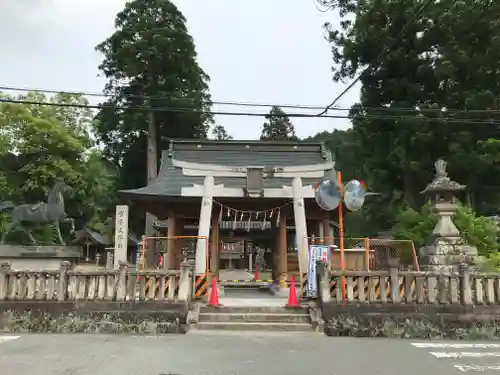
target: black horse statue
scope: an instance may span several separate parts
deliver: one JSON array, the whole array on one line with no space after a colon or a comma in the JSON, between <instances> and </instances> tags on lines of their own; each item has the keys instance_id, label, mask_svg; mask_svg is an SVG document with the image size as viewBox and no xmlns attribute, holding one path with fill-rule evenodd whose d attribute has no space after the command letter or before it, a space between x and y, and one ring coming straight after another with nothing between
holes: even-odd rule
<instances>
[{"instance_id":1,"label":"black horse statue","mask_svg":"<svg viewBox=\"0 0 500 375\"><path fill-rule=\"evenodd\" d=\"M61 245L66 245L60 230L60 222L70 224L70 234L75 231L74 219L68 217L65 211L63 194L73 192L71 187L62 182L57 182L52 188L48 196L47 203L41 202L34 204L27 204L15 205L11 202L7 201L0 204L0 213L11 209L11 214L12 222L1 238L0 244L4 244L7 236L15 227L21 228L28 236L33 245L37 244L31 232L25 225L30 223L37 224L53 224L56 229L59 241Z\"/></svg>"}]
</instances>

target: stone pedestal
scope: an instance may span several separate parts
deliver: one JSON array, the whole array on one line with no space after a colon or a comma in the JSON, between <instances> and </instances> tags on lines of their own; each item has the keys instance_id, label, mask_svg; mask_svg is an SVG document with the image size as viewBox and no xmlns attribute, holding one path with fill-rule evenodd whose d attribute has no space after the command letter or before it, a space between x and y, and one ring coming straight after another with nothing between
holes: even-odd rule
<instances>
[{"instance_id":1,"label":"stone pedestal","mask_svg":"<svg viewBox=\"0 0 500 375\"><path fill-rule=\"evenodd\" d=\"M422 263L428 270L437 271L459 271L459 266L465 264L470 266L476 264L477 254L477 248L467 245L462 238L459 231L453 222L452 218L457 208L455 193L464 190L466 186L453 181L447 176L446 169L446 162L439 160L435 164L436 174L434 179L426 188L422 193L430 197L433 203L432 209L438 215L438 222L433 230L432 235L427 246L421 248L419 252Z\"/></svg>"},{"instance_id":2,"label":"stone pedestal","mask_svg":"<svg viewBox=\"0 0 500 375\"><path fill-rule=\"evenodd\" d=\"M46 271L50 270L54 271L60 268L61 261L70 261L73 265L82 255L82 249L77 246L33 246L11 245L0 245L0 262L10 262L12 270L27 271Z\"/></svg>"}]
</instances>

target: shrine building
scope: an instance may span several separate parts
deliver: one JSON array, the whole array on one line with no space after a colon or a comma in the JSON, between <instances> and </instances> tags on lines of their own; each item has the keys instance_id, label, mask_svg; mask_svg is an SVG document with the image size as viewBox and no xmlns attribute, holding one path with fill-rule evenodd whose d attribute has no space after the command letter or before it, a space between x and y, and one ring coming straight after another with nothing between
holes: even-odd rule
<instances>
[{"instance_id":1,"label":"shrine building","mask_svg":"<svg viewBox=\"0 0 500 375\"><path fill-rule=\"evenodd\" d=\"M285 280L292 274L306 273L308 244L312 235L332 240L333 230L328 212L321 209L315 201L313 188L321 179L335 179L336 173L331 153L322 142L304 141L251 141L181 140L174 139L169 141L169 148L162 152L160 169L157 179L147 186L136 189L120 191L121 196L131 204L156 216L160 222L167 223L160 230L160 235L167 236L164 266L171 269L179 269L181 261L187 256L183 251L183 240L192 236L197 275L209 272L217 274L224 269L253 270L256 263L272 271L272 280Z\"/></svg>"}]
</instances>

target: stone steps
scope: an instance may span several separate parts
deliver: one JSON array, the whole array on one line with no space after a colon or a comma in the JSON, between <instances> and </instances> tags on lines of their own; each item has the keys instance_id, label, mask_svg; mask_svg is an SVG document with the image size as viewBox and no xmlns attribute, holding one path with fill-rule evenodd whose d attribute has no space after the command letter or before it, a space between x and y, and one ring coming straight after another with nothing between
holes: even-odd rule
<instances>
[{"instance_id":1,"label":"stone steps","mask_svg":"<svg viewBox=\"0 0 500 375\"><path fill-rule=\"evenodd\" d=\"M308 314L283 314L269 313L265 314L259 313L218 313L214 314L208 313L200 313L199 318L199 322L263 322L286 323L303 323L310 324L310 318Z\"/></svg>"},{"instance_id":2,"label":"stone steps","mask_svg":"<svg viewBox=\"0 0 500 375\"><path fill-rule=\"evenodd\" d=\"M221 314L233 313L238 314L248 313L269 314L303 314L308 315L308 307L288 308L281 307L277 306L224 306L220 308L215 308L206 306L200 307L200 313Z\"/></svg>"},{"instance_id":3,"label":"stone steps","mask_svg":"<svg viewBox=\"0 0 500 375\"><path fill-rule=\"evenodd\" d=\"M312 332L312 327L308 308L304 307L289 309L283 307L269 306L253 306L249 307L240 306L236 307L223 307L219 308L207 307L201 307L199 312L197 324L192 325L192 329L203 330L224 330L279 331L293 331Z\"/></svg>"},{"instance_id":4,"label":"stone steps","mask_svg":"<svg viewBox=\"0 0 500 375\"><path fill-rule=\"evenodd\" d=\"M199 322L194 328L198 330L224 330L247 331L287 331L312 332L311 324L307 323L290 323L268 322Z\"/></svg>"}]
</instances>

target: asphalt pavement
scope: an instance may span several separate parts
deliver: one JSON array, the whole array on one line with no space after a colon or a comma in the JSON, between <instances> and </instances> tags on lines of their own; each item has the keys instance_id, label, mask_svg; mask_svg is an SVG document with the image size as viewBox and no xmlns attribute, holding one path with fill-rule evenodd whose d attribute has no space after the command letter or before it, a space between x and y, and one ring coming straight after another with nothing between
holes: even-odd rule
<instances>
[{"instance_id":1,"label":"asphalt pavement","mask_svg":"<svg viewBox=\"0 0 500 375\"><path fill-rule=\"evenodd\" d=\"M0 336L0 375L78 375L82 374L103 375L157 375L164 374L193 375L197 374L210 375L305 375L358 375L373 374L396 375L412 375L433 374L448 375L466 372L500 373L500 343L434 341L430 342L380 339L330 338L318 333L305 333L198 332L185 335L144 336L85 334L27 334Z\"/></svg>"}]
</instances>

